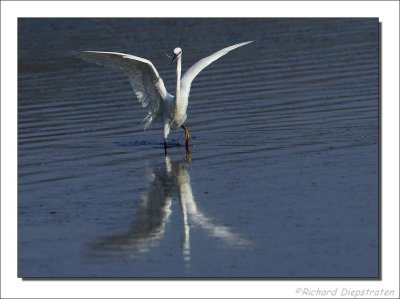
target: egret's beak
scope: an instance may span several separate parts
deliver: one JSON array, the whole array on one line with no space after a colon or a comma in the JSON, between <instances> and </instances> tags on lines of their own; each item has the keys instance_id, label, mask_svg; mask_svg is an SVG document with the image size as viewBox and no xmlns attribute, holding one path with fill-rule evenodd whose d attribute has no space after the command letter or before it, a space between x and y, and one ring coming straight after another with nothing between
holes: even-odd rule
<instances>
[{"instance_id":1,"label":"egret's beak","mask_svg":"<svg viewBox=\"0 0 400 299\"><path fill-rule=\"evenodd\" d=\"M175 54L171 61L171 63L174 62L178 55L176 54Z\"/></svg>"}]
</instances>

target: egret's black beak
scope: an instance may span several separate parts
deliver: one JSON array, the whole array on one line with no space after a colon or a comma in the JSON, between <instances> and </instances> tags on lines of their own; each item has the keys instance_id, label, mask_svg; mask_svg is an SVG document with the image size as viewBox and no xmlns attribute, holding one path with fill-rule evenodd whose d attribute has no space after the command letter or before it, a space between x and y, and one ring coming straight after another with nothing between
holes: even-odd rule
<instances>
[{"instance_id":1,"label":"egret's black beak","mask_svg":"<svg viewBox=\"0 0 400 299\"><path fill-rule=\"evenodd\" d=\"M171 62L171 63L174 62L178 55L176 54L175 54L172 59Z\"/></svg>"}]
</instances>

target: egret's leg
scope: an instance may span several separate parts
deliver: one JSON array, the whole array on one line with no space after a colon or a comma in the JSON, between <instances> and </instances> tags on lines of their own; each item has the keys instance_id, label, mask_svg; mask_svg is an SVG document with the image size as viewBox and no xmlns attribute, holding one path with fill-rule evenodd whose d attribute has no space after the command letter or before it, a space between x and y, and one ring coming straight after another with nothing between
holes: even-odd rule
<instances>
[{"instance_id":1,"label":"egret's leg","mask_svg":"<svg viewBox=\"0 0 400 299\"><path fill-rule=\"evenodd\" d=\"M191 154L189 148L186 148L186 162L191 162Z\"/></svg>"},{"instance_id":2,"label":"egret's leg","mask_svg":"<svg viewBox=\"0 0 400 299\"><path fill-rule=\"evenodd\" d=\"M166 156L167 152L167 138L169 134L170 130L170 126L169 123L166 122L164 126L164 151Z\"/></svg>"},{"instance_id":3,"label":"egret's leg","mask_svg":"<svg viewBox=\"0 0 400 299\"><path fill-rule=\"evenodd\" d=\"M187 149L189 146L190 135L189 128L188 130L185 126L181 125L181 126L183 129L185 133L185 143Z\"/></svg>"}]
</instances>

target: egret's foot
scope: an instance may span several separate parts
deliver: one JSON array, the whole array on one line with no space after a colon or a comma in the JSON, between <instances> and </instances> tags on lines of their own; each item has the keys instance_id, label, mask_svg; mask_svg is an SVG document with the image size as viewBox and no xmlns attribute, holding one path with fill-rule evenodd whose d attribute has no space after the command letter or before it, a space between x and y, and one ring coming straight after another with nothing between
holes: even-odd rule
<instances>
[{"instance_id":1,"label":"egret's foot","mask_svg":"<svg viewBox=\"0 0 400 299\"><path fill-rule=\"evenodd\" d=\"M192 161L191 156L191 154L190 149L188 143L185 148L186 148L186 162L188 162L188 163Z\"/></svg>"},{"instance_id":2,"label":"egret's foot","mask_svg":"<svg viewBox=\"0 0 400 299\"><path fill-rule=\"evenodd\" d=\"M190 134L189 129L188 129L182 125L181 127L184 129L185 135L185 140L186 150L188 150L189 146Z\"/></svg>"},{"instance_id":3,"label":"egret's foot","mask_svg":"<svg viewBox=\"0 0 400 299\"><path fill-rule=\"evenodd\" d=\"M191 161L191 155L190 151L187 150L186 153L186 162L190 163Z\"/></svg>"}]
</instances>

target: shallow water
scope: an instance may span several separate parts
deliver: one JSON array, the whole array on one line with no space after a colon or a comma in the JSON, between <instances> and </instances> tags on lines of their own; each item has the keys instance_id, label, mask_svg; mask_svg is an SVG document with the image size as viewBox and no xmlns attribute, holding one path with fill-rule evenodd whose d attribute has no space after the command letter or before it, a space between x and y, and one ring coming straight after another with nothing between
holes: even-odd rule
<instances>
[{"instance_id":1,"label":"shallow water","mask_svg":"<svg viewBox=\"0 0 400 299\"><path fill-rule=\"evenodd\" d=\"M18 182L19 206L18 277L287 277L375 277L379 276L378 209L379 92L378 77L378 19L26 19L19 19ZM130 53L150 59L158 69L170 93L174 93L175 68L163 54L179 45L183 50L183 72L200 58L226 46L252 39L254 43L233 51L205 69L193 82L186 124L192 132L191 163L186 162L183 131L171 131L168 157L163 157L162 128L157 124L144 133L141 122L146 113L135 100L128 80L124 74L76 59L70 53L75 50L98 50Z\"/></svg>"}]
</instances>

